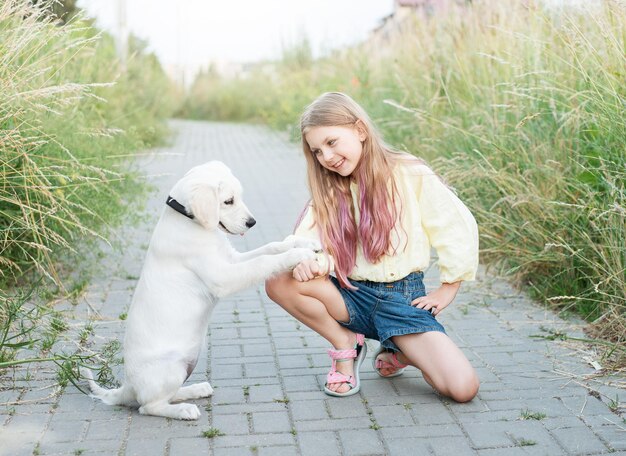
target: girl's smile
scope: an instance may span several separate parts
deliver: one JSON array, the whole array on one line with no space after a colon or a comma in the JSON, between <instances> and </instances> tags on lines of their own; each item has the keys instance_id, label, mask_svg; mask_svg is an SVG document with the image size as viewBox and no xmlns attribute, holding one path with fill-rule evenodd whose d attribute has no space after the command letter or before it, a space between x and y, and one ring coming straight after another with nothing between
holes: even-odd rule
<instances>
[{"instance_id":1,"label":"girl's smile","mask_svg":"<svg viewBox=\"0 0 626 456\"><path fill-rule=\"evenodd\" d=\"M345 158L341 158L337 163L331 165L332 168L338 170L345 162Z\"/></svg>"},{"instance_id":2,"label":"girl's smile","mask_svg":"<svg viewBox=\"0 0 626 456\"><path fill-rule=\"evenodd\" d=\"M343 176L349 176L356 168L361 158L363 149L363 142L367 135L355 125L347 126L321 126L312 128L305 134L305 139L308 144L311 151L318 161L324 168L337 173Z\"/></svg>"}]
</instances>

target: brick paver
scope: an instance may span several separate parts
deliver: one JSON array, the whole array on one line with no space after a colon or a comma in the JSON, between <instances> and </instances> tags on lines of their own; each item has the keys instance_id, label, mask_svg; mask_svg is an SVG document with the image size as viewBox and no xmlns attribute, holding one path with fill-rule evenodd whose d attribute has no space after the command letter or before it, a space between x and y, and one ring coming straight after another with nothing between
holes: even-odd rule
<instances>
[{"instance_id":1,"label":"brick paver","mask_svg":"<svg viewBox=\"0 0 626 456\"><path fill-rule=\"evenodd\" d=\"M328 344L269 300L260 285L221 301L213 314L207 349L189 381L210 381L216 391L211 399L196 401L203 413L198 422L184 422L139 415L136 410L107 406L82 394L73 385L58 389L54 368L45 364L17 370L12 381L5 378L0 395L0 455L198 455L456 455L566 455L626 454L626 423L612 410L624 392L586 376L595 373L580 348L531 336L553 329L581 335L577 322L566 322L534 304L503 282L481 272L479 281L463 286L461 295L439 318L479 372L482 390L471 403L458 404L435 394L414 368L395 380L378 378L368 361L363 367L361 393L347 399L329 398L321 390L330 363L324 351ZM157 189L147 203L148 218L138 227L119 230L120 249L108 251L101 263L100 273L77 305L61 302L73 325L62 343L71 349L85 325L92 319L93 331L86 344L96 351L123 337L124 317L139 273L150 234L169 188L189 167L217 158L228 164L244 185L244 198L259 222L245 237L232 240L239 249L246 250L288 235L306 199L304 164L298 148L280 135L258 126L182 121L171 122L176 133L172 146L154 150L139 165ZM436 266L426 272L426 286L437 286ZM202 433L216 429L221 435L208 438ZM377 342L368 341L373 352Z\"/></svg>"}]
</instances>

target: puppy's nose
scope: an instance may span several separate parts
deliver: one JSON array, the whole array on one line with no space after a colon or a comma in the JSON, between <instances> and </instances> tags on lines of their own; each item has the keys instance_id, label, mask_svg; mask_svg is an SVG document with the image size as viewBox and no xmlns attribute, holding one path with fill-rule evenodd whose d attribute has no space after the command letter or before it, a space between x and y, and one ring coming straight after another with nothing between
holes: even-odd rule
<instances>
[{"instance_id":1,"label":"puppy's nose","mask_svg":"<svg viewBox=\"0 0 626 456\"><path fill-rule=\"evenodd\" d=\"M252 227L256 224L256 220L252 217L250 217L246 222L246 224L245 224L247 228L251 228Z\"/></svg>"}]
</instances>

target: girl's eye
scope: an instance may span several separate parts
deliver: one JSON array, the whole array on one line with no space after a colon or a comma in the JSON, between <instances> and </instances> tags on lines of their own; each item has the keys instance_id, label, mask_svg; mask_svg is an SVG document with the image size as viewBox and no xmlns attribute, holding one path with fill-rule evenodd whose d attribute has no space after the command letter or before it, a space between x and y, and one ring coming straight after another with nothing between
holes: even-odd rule
<instances>
[{"instance_id":1,"label":"girl's eye","mask_svg":"<svg viewBox=\"0 0 626 456\"><path fill-rule=\"evenodd\" d=\"M320 154L321 152L321 150L320 149L316 149L312 151L315 156L316 154L316 156Z\"/></svg>"},{"instance_id":2,"label":"girl's eye","mask_svg":"<svg viewBox=\"0 0 626 456\"><path fill-rule=\"evenodd\" d=\"M333 146L336 142L336 139L333 139L328 142L329 146Z\"/></svg>"},{"instance_id":3,"label":"girl's eye","mask_svg":"<svg viewBox=\"0 0 626 456\"><path fill-rule=\"evenodd\" d=\"M231 198L223 202L225 203L223 204L230 205L234 204L234 197L231 197Z\"/></svg>"}]
</instances>

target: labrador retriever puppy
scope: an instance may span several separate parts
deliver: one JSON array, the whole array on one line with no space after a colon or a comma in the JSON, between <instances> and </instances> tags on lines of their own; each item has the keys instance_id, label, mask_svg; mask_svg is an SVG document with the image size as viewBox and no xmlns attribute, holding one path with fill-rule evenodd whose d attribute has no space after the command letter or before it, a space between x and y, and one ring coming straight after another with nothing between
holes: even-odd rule
<instances>
[{"instance_id":1,"label":"labrador retriever puppy","mask_svg":"<svg viewBox=\"0 0 626 456\"><path fill-rule=\"evenodd\" d=\"M293 268L303 260L314 257L318 245L307 239L290 236L281 242L272 242L258 249L244 253L236 252L227 239L227 234L243 234L256 223L243 201L241 185L224 163L213 161L192 169L174 185L152 236L143 267L127 317L124 347L124 381L120 388L108 390L96 384L90 371L83 371L94 397L101 399L105 404L139 406L139 413L188 420L199 419L200 411L196 405L181 401L211 396L213 390L208 382L182 386L194 369L204 342L212 311L218 299L263 281L273 275Z\"/></svg>"}]
</instances>

